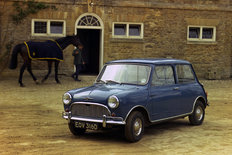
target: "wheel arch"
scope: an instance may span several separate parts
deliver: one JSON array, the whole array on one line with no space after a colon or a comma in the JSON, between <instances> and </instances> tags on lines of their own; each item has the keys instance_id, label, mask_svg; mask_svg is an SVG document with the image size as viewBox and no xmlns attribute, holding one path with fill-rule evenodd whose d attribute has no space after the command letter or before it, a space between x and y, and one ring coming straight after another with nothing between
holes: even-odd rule
<instances>
[{"instance_id":1,"label":"wheel arch","mask_svg":"<svg viewBox=\"0 0 232 155\"><path fill-rule=\"evenodd\" d=\"M192 111L190 113L191 115L194 111L194 108L197 102L198 101L202 102L202 103L204 106L205 109L207 105L207 103L206 99L202 96L197 96L199 97L196 97L195 101L193 103L192 107Z\"/></svg>"},{"instance_id":2,"label":"wheel arch","mask_svg":"<svg viewBox=\"0 0 232 155\"><path fill-rule=\"evenodd\" d=\"M141 106L136 106L132 108L128 113L125 119L126 122L127 120L129 115L134 111L138 111L139 112L144 116L145 126L147 126L151 124L150 118L148 112L145 107Z\"/></svg>"},{"instance_id":3,"label":"wheel arch","mask_svg":"<svg viewBox=\"0 0 232 155\"><path fill-rule=\"evenodd\" d=\"M194 106L195 105L197 101L201 101L206 109L207 103L204 97L200 96L195 100Z\"/></svg>"}]
</instances>

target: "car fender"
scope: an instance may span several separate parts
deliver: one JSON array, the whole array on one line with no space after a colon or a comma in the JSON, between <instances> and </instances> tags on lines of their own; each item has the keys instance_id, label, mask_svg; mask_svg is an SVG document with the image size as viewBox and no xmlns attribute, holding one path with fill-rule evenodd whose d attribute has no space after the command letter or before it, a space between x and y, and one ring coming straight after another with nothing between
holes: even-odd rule
<instances>
[{"instance_id":1,"label":"car fender","mask_svg":"<svg viewBox=\"0 0 232 155\"><path fill-rule=\"evenodd\" d=\"M151 120L149 114L149 113L146 108L142 105L137 105L132 108L130 110L127 114L124 120L126 123L126 121L128 117L131 113L131 112L136 111L140 111L144 116L147 120L147 121L151 122Z\"/></svg>"}]
</instances>

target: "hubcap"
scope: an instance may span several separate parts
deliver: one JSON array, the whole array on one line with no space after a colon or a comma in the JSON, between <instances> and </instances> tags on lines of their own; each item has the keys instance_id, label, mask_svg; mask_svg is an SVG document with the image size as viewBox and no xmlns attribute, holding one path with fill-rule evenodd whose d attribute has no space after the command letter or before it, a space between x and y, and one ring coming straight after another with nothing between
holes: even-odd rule
<instances>
[{"instance_id":1,"label":"hubcap","mask_svg":"<svg viewBox=\"0 0 232 155\"><path fill-rule=\"evenodd\" d=\"M203 111L202 107L198 106L196 110L196 118L199 122L203 117Z\"/></svg>"},{"instance_id":2,"label":"hubcap","mask_svg":"<svg viewBox=\"0 0 232 155\"><path fill-rule=\"evenodd\" d=\"M142 128L142 123L141 119L137 118L134 123L134 127L133 125L135 135L138 136L141 134Z\"/></svg>"}]
</instances>

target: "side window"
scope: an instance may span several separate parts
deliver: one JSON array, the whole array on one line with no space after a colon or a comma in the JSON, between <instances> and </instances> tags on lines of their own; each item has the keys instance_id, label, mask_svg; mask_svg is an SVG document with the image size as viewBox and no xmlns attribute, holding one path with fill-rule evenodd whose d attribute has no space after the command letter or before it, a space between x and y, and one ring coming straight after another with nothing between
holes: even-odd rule
<instances>
[{"instance_id":1,"label":"side window","mask_svg":"<svg viewBox=\"0 0 232 155\"><path fill-rule=\"evenodd\" d=\"M150 72L150 68L147 66L130 65L128 65L128 66L128 67L125 72L127 72L128 76L127 77L127 82L132 83L139 84L143 84L147 83L148 77Z\"/></svg>"},{"instance_id":2,"label":"side window","mask_svg":"<svg viewBox=\"0 0 232 155\"><path fill-rule=\"evenodd\" d=\"M191 68L190 65L176 65L177 76L179 84L180 83L190 83L195 81L195 78Z\"/></svg>"},{"instance_id":3,"label":"side window","mask_svg":"<svg viewBox=\"0 0 232 155\"><path fill-rule=\"evenodd\" d=\"M153 73L152 80L152 85L155 86L159 86L168 85L175 84L174 76L172 67L170 66L156 66Z\"/></svg>"}]
</instances>

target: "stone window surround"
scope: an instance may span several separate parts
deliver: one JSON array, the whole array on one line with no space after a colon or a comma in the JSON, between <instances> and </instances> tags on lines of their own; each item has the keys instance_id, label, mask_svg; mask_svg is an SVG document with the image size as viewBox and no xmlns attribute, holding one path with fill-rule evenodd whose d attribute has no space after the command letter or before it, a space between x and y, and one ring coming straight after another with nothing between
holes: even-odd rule
<instances>
[{"instance_id":1,"label":"stone window surround","mask_svg":"<svg viewBox=\"0 0 232 155\"><path fill-rule=\"evenodd\" d=\"M113 22L112 25L112 38L118 38L133 39L143 39L144 31L144 24L142 23L124 22ZM114 35L114 29L116 24L119 25L124 25L127 27L125 28L126 34L124 35ZM129 26L132 25L139 25L140 27L140 35L138 36L129 35Z\"/></svg>"},{"instance_id":2,"label":"stone window surround","mask_svg":"<svg viewBox=\"0 0 232 155\"><path fill-rule=\"evenodd\" d=\"M60 20L44 19L32 19L31 26L31 32L32 36L53 36L62 37L66 36L66 21L64 20ZM63 22L63 32L62 34L58 33L51 33L50 30L50 23L52 22ZM45 33L35 33L34 28L34 23L36 22L46 22L47 24L47 32Z\"/></svg>"},{"instance_id":3,"label":"stone window surround","mask_svg":"<svg viewBox=\"0 0 232 155\"><path fill-rule=\"evenodd\" d=\"M189 25L187 28L187 41L191 41L204 42L216 42L216 26L205 26L193 25ZM203 28L212 28L213 30L213 35L212 39L208 39L202 38L203 30ZM195 27L193 28L199 28L200 30L200 34L199 38L189 38L189 29L191 28Z\"/></svg>"}]
</instances>

